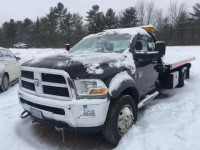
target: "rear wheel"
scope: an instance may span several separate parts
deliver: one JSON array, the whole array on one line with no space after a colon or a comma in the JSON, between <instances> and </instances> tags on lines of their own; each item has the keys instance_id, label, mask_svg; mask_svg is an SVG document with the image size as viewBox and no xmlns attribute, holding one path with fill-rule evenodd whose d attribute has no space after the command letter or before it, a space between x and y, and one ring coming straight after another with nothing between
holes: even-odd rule
<instances>
[{"instance_id":1,"label":"rear wheel","mask_svg":"<svg viewBox=\"0 0 200 150\"><path fill-rule=\"evenodd\" d=\"M179 72L179 82L177 86L178 87L183 87L184 86L184 82L187 78L187 68L186 67L182 68Z\"/></svg>"},{"instance_id":2,"label":"rear wheel","mask_svg":"<svg viewBox=\"0 0 200 150\"><path fill-rule=\"evenodd\" d=\"M7 91L9 87L9 79L8 75L4 74L2 79L1 88L2 91Z\"/></svg>"},{"instance_id":3,"label":"rear wheel","mask_svg":"<svg viewBox=\"0 0 200 150\"><path fill-rule=\"evenodd\" d=\"M136 121L137 119L137 108L135 104L135 102L131 96L127 95L123 95L117 100L113 100L113 102L111 104L107 117L103 130L103 134L106 141L116 146L123 135L127 133L128 131Z\"/></svg>"}]
</instances>

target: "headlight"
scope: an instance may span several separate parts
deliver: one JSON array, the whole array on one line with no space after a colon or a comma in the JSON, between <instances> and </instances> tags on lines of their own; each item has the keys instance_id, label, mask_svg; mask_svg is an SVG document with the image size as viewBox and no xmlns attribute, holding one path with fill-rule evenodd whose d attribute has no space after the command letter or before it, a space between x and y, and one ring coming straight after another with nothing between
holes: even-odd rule
<instances>
[{"instance_id":1,"label":"headlight","mask_svg":"<svg viewBox=\"0 0 200 150\"><path fill-rule=\"evenodd\" d=\"M74 80L74 81L76 88L78 97L79 96L90 96L103 95L107 94L107 88L105 84L100 80L92 79L84 79L86 80L82 79L84 80Z\"/></svg>"}]
</instances>

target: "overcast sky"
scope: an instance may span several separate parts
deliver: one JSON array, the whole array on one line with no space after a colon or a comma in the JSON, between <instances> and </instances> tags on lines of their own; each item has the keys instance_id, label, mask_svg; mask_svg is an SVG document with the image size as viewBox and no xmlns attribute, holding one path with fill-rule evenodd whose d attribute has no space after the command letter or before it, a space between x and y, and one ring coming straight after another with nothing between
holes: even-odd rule
<instances>
[{"instance_id":1,"label":"overcast sky","mask_svg":"<svg viewBox=\"0 0 200 150\"><path fill-rule=\"evenodd\" d=\"M56 6L57 2L62 2L68 9L69 11L73 13L77 13L77 12L83 16L86 16L86 12L90 9L91 9L92 5L97 4L100 6L100 10L105 12L108 8L112 8L116 11L119 12L123 10L128 7L133 6L139 0L0 0L0 27L3 22L8 21L13 18L15 20L22 20L28 17L29 18L35 20L36 20L37 16L41 17L46 15L49 11L50 6ZM157 7L161 8L166 11L169 4L170 0L154 0ZM196 0L178 0L179 4L181 2L186 2L188 11L192 11L192 6L196 3L200 1ZM144 1L148 1L150 0L146 0Z\"/></svg>"}]
</instances>

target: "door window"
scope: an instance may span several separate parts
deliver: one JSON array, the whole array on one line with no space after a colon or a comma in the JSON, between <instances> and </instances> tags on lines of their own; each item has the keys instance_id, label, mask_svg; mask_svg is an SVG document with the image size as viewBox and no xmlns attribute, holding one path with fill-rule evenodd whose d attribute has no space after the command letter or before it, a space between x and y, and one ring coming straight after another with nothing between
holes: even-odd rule
<instances>
[{"instance_id":1,"label":"door window","mask_svg":"<svg viewBox=\"0 0 200 150\"><path fill-rule=\"evenodd\" d=\"M4 58L10 57L9 56L9 55L6 50L2 50L2 54Z\"/></svg>"},{"instance_id":2,"label":"door window","mask_svg":"<svg viewBox=\"0 0 200 150\"><path fill-rule=\"evenodd\" d=\"M140 37L137 39L135 49L136 47L136 52L145 52L145 53L149 51L149 46L148 39L146 37L142 36L143 37Z\"/></svg>"},{"instance_id":3,"label":"door window","mask_svg":"<svg viewBox=\"0 0 200 150\"><path fill-rule=\"evenodd\" d=\"M12 52L8 51L7 52L9 56L12 60L17 60L15 56Z\"/></svg>"},{"instance_id":4,"label":"door window","mask_svg":"<svg viewBox=\"0 0 200 150\"><path fill-rule=\"evenodd\" d=\"M11 60L11 56L9 55L9 51L5 50L2 50L2 55L5 61L6 60Z\"/></svg>"}]
</instances>

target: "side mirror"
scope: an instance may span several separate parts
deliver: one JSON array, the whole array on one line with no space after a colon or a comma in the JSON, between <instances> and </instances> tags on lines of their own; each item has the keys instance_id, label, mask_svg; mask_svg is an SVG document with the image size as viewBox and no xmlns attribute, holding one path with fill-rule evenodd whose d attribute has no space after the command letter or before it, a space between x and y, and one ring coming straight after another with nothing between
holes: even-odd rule
<instances>
[{"instance_id":1,"label":"side mirror","mask_svg":"<svg viewBox=\"0 0 200 150\"><path fill-rule=\"evenodd\" d=\"M70 44L66 44L66 46L65 47L68 52L70 49Z\"/></svg>"},{"instance_id":2,"label":"side mirror","mask_svg":"<svg viewBox=\"0 0 200 150\"><path fill-rule=\"evenodd\" d=\"M160 56L161 57L165 55L166 50L166 46L165 42L161 41L157 41L155 44L155 51L158 51Z\"/></svg>"},{"instance_id":3,"label":"side mirror","mask_svg":"<svg viewBox=\"0 0 200 150\"><path fill-rule=\"evenodd\" d=\"M18 60L22 59L20 57L16 57L17 61Z\"/></svg>"}]
</instances>

